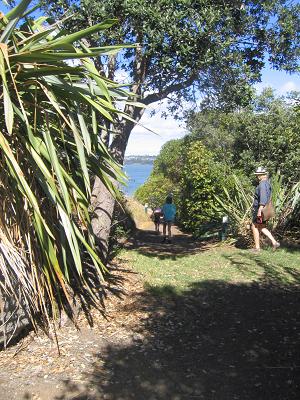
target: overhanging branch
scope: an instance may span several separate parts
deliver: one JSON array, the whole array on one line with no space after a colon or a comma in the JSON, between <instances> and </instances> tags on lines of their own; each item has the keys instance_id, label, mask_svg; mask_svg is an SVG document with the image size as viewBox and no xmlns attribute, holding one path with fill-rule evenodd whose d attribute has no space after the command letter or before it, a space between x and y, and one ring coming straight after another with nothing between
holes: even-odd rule
<instances>
[{"instance_id":1,"label":"overhanging branch","mask_svg":"<svg viewBox=\"0 0 300 400\"><path fill-rule=\"evenodd\" d=\"M181 90L187 88L192 85L195 80L196 79L198 74L194 73L184 82L180 82L175 84L173 84L167 87L163 90L159 92L155 93L152 93L148 95L142 100L141 101L143 104L148 105L157 101L164 99L170 94Z\"/></svg>"}]
</instances>

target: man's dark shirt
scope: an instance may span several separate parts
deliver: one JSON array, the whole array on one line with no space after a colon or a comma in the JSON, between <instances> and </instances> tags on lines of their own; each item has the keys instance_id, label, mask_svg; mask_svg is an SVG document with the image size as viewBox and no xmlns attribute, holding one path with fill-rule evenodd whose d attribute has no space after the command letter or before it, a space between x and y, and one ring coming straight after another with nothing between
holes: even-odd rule
<instances>
[{"instance_id":1,"label":"man's dark shirt","mask_svg":"<svg viewBox=\"0 0 300 400\"><path fill-rule=\"evenodd\" d=\"M271 197L271 186L268 180L262 180L256 188L255 191L254 199L253 204L253 208L256 209L261 205L265 206L269 201Z\"/></svg>"}]
</instances>

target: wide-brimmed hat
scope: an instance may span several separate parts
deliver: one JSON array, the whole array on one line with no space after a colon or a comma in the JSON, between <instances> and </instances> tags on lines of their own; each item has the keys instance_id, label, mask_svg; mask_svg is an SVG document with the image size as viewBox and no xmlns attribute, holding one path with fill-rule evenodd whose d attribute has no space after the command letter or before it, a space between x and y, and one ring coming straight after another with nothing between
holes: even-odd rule
<instances>
[{"instance_id":1,"label":"wide-brimmed hat","mask_svg":"<svg viewBox=\"0 0 300 400\"><path fill-rule=\"evenodd\" d=\"M256 175L267 175L268 173L267 169L263 167L259 166L261 167L258 167L254 173Z\"/></svg>"}]
</instances>

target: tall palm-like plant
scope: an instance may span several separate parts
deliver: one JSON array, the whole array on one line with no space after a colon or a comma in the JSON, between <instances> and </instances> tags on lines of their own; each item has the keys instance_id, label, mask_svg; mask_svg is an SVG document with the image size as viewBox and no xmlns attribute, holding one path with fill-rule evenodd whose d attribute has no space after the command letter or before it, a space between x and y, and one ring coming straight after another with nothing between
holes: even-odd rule
<instances>
[{"instance_id":1,"label":"tall palm-like plant","mask_svg":"<svg viewBox=\"0 0 300 400\"><path fill-rule=\"evenodd\" d=\"M0 190L1 194L0 215L0 282L2 295L15 297L17 302L22 301L34 321L38 314L45 322L70 300L70 296L78 288L80 293L88 293L96 302L96 292L93 288L94 279L101 281L105 268L98 257L90 222L91 178L97 176L112 190L110 177L121 180L123 176L99 139L99 132L104 128L105 120L113 121L118 112L114 106L114 101L124 97L124 92L117 85L99 75L92 61L92 57L117 51L123 46L87 49L80 41L86 36L110 27L115 21L109 20L87 29L69 35L59 30L57 23L49 25L44 17L34 19L29 16L33 10L27 10L32 0L23 0L6 15L1 14L0 27L0 72L1 80L0 125ZM68 60L79 60L73 66Z\"/></svg>"},{"instance_id":2,"label":"tall palm-like plant","mask_svg":"<svg viewBox=\"0 0 300 400\"><path fill-rule=\"evenodd\" d=\"M224 192L223 197L215 196L216 201L217 199L218 206L222 211L228 215L232 227L236 234L237 233L246 232L249 224L251 220L251 212L253 200L253 194L249 189L245 187L238 176L233 175L233 187L230 194L225 187L223 188Z\"/></svg>"},{"instance_id":3,"label":"tall palm-like plant","mask_svg":"<svg viewBox=\"0 0 300 400\"><path fill-rule=\"evenodd\" d=\"M225 187L223 197L215 196L218 205L229 217L231 227L234 233L243 237L250 243L252 236L251 232L248 228L250 225L252 217L253 192L246 188L237 176L233 175L234 183L232 193L229 193ZM300 181L290 187L283 185L283 178L280 174L272 175L271 181L272 193L272 200L275 210L275 215L268 223L272 230L276 229L277 233L284 235L285 230L291 226L296 226L298 220L300 200Z\"/></svg>"}]
</instances>

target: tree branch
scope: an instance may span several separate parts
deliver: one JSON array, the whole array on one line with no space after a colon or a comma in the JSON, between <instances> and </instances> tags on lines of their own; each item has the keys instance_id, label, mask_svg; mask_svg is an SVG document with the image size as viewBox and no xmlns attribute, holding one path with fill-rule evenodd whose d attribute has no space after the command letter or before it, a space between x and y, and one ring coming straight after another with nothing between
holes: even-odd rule
<instances>
[{"instance_id":1,"label":"tree branch","mask_svg":"<svg viewBox=\"0 0 300 400\"><path fill-rule=\"evenodd\" d=\"M150 94L140 101L142 103L146 105L148 105L157 101L164 99L170 94L181 90L187 88L192 85L195 80L196 79L198 74L195 72L191 74L191 75L186 81L177 83L170 85L163 90L159 92Z\"/></svg>"}]
</instances>

